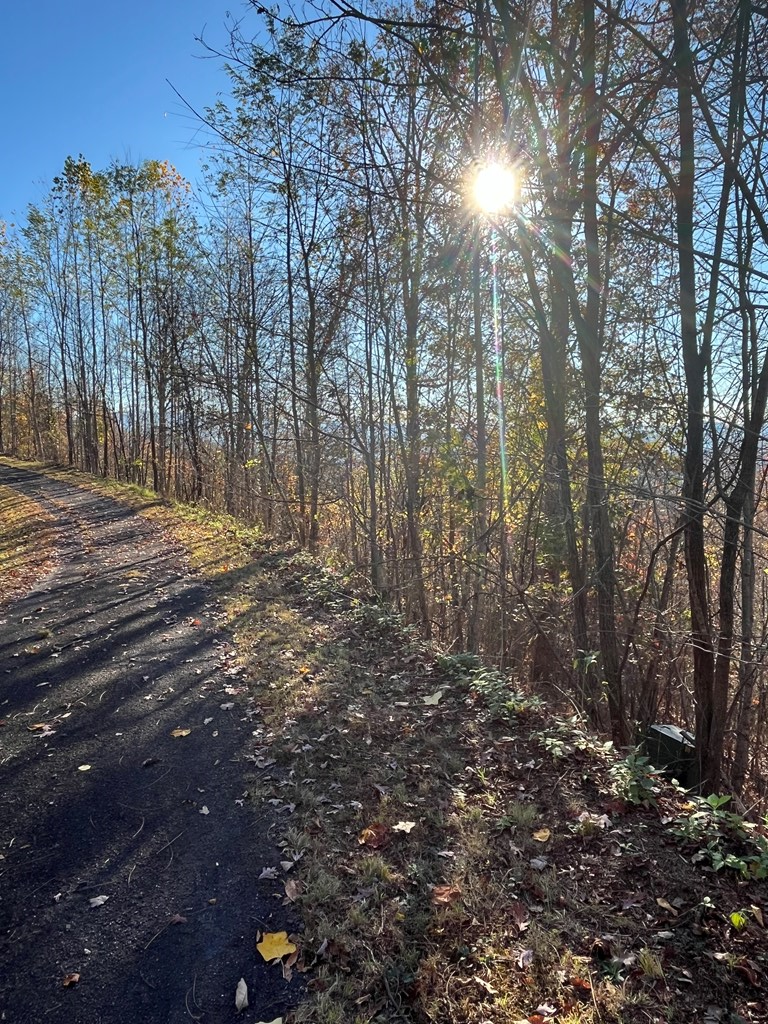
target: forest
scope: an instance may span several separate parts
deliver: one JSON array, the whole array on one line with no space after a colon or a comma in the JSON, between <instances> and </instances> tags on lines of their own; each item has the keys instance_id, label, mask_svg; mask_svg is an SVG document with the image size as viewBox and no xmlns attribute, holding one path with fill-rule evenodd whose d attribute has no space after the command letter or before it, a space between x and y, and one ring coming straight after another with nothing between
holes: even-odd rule
<instances>
[{"instance_id":1,"label":"forest","mask_svg":"<svg viewBox=\"0 0 768 1024\"><path fill-rule=\"evenodd\" d=\"M649 722L672 722L694 733L703 791L731 791L764 810L768 789L765 737L768 720L768 564L765 419L768 394L768 205L765 148L768 137L768 9L749 1L609 0L365 3L332 0L297 14L253 4L218 46L201 39L201 51L220 61L226 90L197 116L205 135L201 180L193 185L162 160L93 168L85 155L67 157L43 200L0 235L0 450L151 487L159 496L226 511L353 572L412 627L447 653L468 652L586 714L593 727L627 746ZM488 165L507 168L515 180L515 201L490 212L477 202L472 183Z\"/></svg>"}]
</instances>

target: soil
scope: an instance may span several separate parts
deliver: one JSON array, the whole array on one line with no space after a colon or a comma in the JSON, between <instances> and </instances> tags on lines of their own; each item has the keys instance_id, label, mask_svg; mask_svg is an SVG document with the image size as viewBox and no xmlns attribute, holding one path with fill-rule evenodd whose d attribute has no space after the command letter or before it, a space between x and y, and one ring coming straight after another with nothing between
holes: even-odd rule
<instances>
[{"instance_id":1,"label":"soil","mask_svg":"<svg viewBox=\"0 0 768 1024\"><path fill-rule=\"evenodd\" d=\"M278 883L258 876L281 858L270 838L271 809L250 798L249 788L259 763L254 756L259 709L240 683L232 639L222 630L220 610L205 584L186 565L181 551L140 516L113 500L25 469L0 467L0 482L37 501L53 517L58 534L58 565L25 596L0 604L0 1018L14 1024L169 1024L193 1020L214 1024L239 1019L272 1021L300 999L301 977L286 981L278 965L265 963L254 947L259 932L296 931L298 923L274 896ZM241 977L248 985L249 1010L238 1016L234 993Z\"/></svg>"}]
</instances>

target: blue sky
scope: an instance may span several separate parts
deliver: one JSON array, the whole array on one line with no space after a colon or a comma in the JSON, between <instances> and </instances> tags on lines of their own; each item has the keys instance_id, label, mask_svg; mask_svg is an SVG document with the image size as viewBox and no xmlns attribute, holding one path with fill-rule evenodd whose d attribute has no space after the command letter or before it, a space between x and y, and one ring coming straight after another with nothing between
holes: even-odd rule
<instances>
[{"instance_id":1,"label":"blue sky","mask_svg":"<svg viewBox=\"0 0 768 1024\"><path fill-rule=\"evenodd\" d=\"M217 60L200 59L203 49L194 38L202 33L211 44L221 46L227 38L224 25L227 12L258 24L238 0L34 0L27 5L17 0L1 0L0 5L0 37L3 41L0 81L2 140L0 147L0 218L10 221L23 217L28 202L38 202L68 155L83 155L98 170L112 159L169 159L184 176L194 180L203 154L197 144L206 140L169 85L166 79L197 109L214 103L218 92L226 91L228 81Z\"/></svg>"}]
</instances>

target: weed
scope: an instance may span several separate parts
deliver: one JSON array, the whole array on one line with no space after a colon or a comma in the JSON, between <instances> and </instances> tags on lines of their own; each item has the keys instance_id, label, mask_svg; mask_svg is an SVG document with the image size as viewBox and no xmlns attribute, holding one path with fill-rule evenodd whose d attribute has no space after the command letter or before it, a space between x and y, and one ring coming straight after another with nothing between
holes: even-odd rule
<instances>
[{"instance_id":1,"label":"weed","mask_svg":"<svg viewBox=\"0 0 768 1024\"><path fill-rule=\"evenodd\" d=\"M310 871L304 878L304 897L307 903L322 905L337 898L341 892L342 888L341 881L335 876L321 868L317 868Z\"/></svg>"},{"instance_id":2,"label":"weed","mask_svg":"<svg viewBox=\"0 0 768 1024\"><path fill-rule=\"evenodd\" d=\"M394 876L392 871L387 861L381 856L377 854L371 854L361 859L359 866L359 874L362 880L366 882L389 882L393 880Z\"/></svg>"},{"instance_id":3,"label":"weed","mask_svg":"<svg viewBox=\"0 0 768 1024\"><path fill-rule=\"evenodd\" d=\"M650 763L648 757L633 752L609 769L613 790L616 795L635 805L657 806L657 798L662 786L662 776Z\"/></svg>"},{"instance_id":4,"label":"weed","mask_svg":"<svg viewBox=\"0 0 768 1024\"><path fill-rule=\"evenodd\" d=\"M506 811L493 825L494 830L498 832L513 828L526 829L531 827L538 817L539 811L536 805L520 801L514 801L507 806Z\"/></svg>"},{"instance_id":5,"label":"weed","mask_svg":"<svg viewBox=\"0 0 768 1024\"><path fill-rule=\"evenodd\" d=\"M542 705L538 697L527 695L511 687L510 679L495 669L483 668L473 673L471 677L471 691L482 700L492 719L505 722L512 722L520 715L527 712L540 709Z\"/></svg>"},{"instance_id":6,"label":"weed","mask_svg":"<svg viewBox=\"0 0 768 1024\"><path fill-rule=\"evenodd\" d=\"M647 947L643 947L639 952L637 956L637 965L644 977L655 980L663 980L664 974L661 962L657 954Z\"/></svg>"},{"instance_id":7,"label":"weed","mask_svg":"<svg viewBox=\"0 0 768 1024\"><path fill-rule=\"evenodd\" d=\"M437 664L443 675L458 682L469 682L482 668L482 663L478 655L470 652L462 652L455 654L443 654L438 657Z\"/></svg>"},{"instance_id":8,"label":"weed","mask_svg":"<svg viewBox=\"0 0 768 1024\"><path fill-rule=\"evenodd\" d=\"M673 831L684 839L697 845L699 850L692 859L696 862L707 862L717 871L726 868L736 871L745 878L762 879L768 878L768 839L754 823L748 822L740 815L726 809L731 797L712 794L705 798L693 797L693 811L679 820Z\"/></svg>"}]
</instances>

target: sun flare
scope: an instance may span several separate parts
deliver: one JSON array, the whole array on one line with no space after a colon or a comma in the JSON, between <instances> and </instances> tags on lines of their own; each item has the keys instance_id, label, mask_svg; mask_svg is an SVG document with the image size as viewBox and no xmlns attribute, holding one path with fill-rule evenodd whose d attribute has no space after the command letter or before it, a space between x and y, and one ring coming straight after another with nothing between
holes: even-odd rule
<instances>
[{"instance_id":1,"label":"sun flare","mask_svg":"<svg viewBox=\"0 0 768 1024\"><path fill-rule=\"evenodd\" d=\"M517 185L515 173L510 167L497 163L492 163L480 169L475 177L472 190L475 203L482 212L489 215L496 215L512 207L516 199L517 191Z\"/></svg>"}]
</instances>

